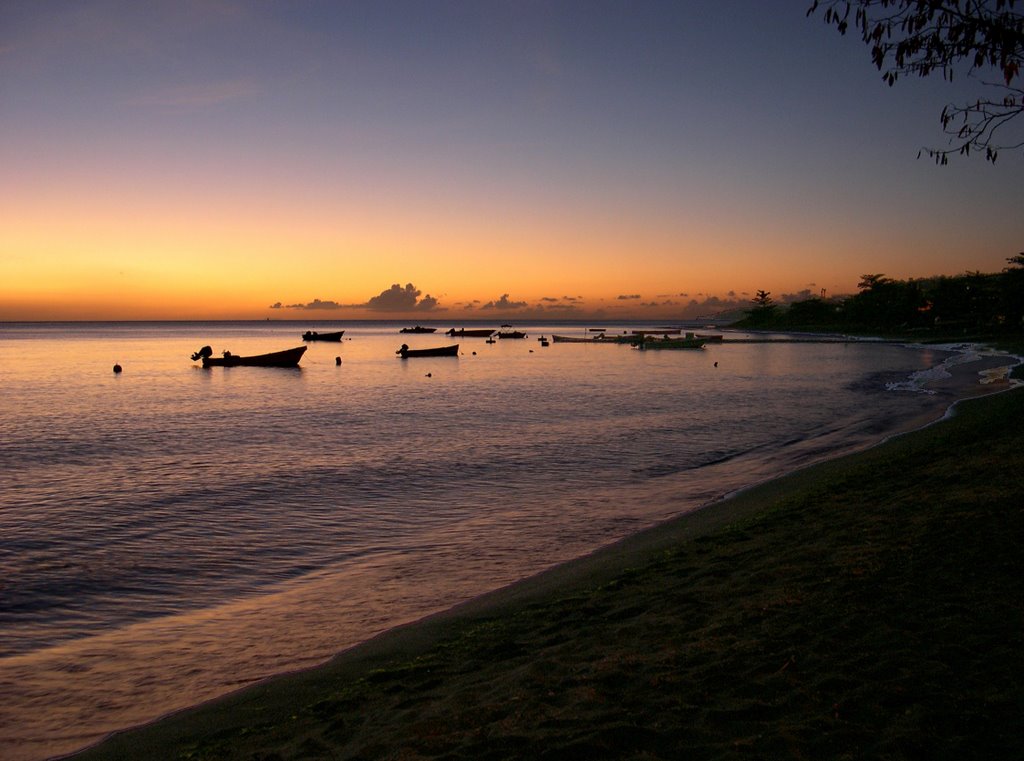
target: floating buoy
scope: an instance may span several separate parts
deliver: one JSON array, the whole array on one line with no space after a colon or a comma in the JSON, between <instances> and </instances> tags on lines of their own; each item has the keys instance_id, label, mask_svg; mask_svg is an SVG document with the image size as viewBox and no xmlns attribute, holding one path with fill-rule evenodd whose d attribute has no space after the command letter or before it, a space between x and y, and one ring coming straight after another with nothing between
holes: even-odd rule
<instances>
[{"instance_id":1,"label":"floating buoy","mask_svg":"<svg viewBox=\"0 0 1024 761\"><path fill-rule=\"evenodd\" d=\"M718 367L718 363L716 360L714 363L714 367Z\"/></svg>"},{"instance_id":2,"label":"floating buoy","mask_svg":"<svg viewBox=\"0 0 1024 761\"><path fill-rule=\"evenodd\" d=\"M117 374L122 372L122 368L120 364L115 363L113 367L113 371L116 375Z\"/></svg>"},{"instance_id":3,"label":"floating buoy","mask_svg":"<svg viewBox=\"0 0 1024 761\"><path fill-rule=\"evenodd\" d=\"M427 373L425 377L429 377L428 378L432 377L432 373Z\"/></svg>"},{"instance_id":4,"label":"floating buoy","mask_svg":"<svg viewBox=\"0 0 1024 761\"><path fill-rule=\"evenodd\" d=\"M475 351L473 351L472 354L474 356L476 356L477 352Z\"/></svg>"},{"instance_id":5,"label":"floating buoy","mask_svg":"<svg viewBox=\"0 0 1024 761\"><path fill-rule=\"evenodd\" d=\"M335 358L336 366L340 366L342 364L342 360L340 356L339 356Z\"/></svg>"}]
</instances>

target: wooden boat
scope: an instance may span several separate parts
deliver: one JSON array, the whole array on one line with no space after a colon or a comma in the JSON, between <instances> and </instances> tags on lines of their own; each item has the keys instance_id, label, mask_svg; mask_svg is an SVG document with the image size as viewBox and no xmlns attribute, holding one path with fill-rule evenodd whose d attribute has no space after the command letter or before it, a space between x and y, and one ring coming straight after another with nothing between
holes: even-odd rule
<instances>
[{"instance_id":1,"label":"wooden boat","mask_svg":"<svg viewBox=\"0 0 1024 761\"><path fill-rule=\"evenodd\" d=\"M437 328L429 327L423 327L418 325L414 327L406 327L401 329L399 333L420 334L434 333Z\"/></svg>"},{"instance_id":2,"label":"wooden boat","mask_svg":"<svg viewBox=\"0 0 1024 761\"><path fill-rule=\"evenodd\" d=\"M666 328L664 329L649 329L633 330L632 333L637 336L649 336L667 335L672 334L677 335L683 332L678 328Z\"/></svg>"},{"instance_id":3,"label":"wooden boat","mask_svg":"<svg viewBox=\"0 0 1024 761\"><path fill-rule=\"evenodd\" d=\"M495 329L468 329L462 328L458 329L452 328L444 334L451 336L468 337L477 337L486 338L495 333Z\"/></svg>"},{"instance_id":4,"label":"wooden boat","mask_svg":"<svg viewBox=\"0 0 1024 761\"><path fill-rule=\"evenodd\" d=\"M725 337L721 334L701 334L699 333L694 336L701 339L707 342L723 342Z\"/></svg>"},{"instance_id":5,"label":"wooden boat","mask_svg":"<svg viewBox=\"0 0 1024 761\"><path fill-rule=\"evenodd\" d=\"M203 368L219 366L224 367L246 366L269 367L298 367L300 359L307 349L306 345L282 351L245 357L234 355L226 351L221 358L212 357L212 351L208 345L192 356L192 361L202 360Z\"/></svg>"},{"instance_id":6,"label":"wooden boat","mask_svg":"<svg viewBox=\"0 0 1024 761\"><path fill-rule=\"evenodd\" d=\"M597 337L595 342L600 343L607 343L630 344L635 342L641 337L633 333L611 334L606 333Z\"/></svg>"},{"instance_id":7,"label":"wooden boat","mask_svg":"<svg viewBox=\"0 0 1024 761\"><path fill-rule=\"evenodd\" d=\"M594 337L576 337L553 334L551 340L555 342L572 343L594 343L607 344L620 343L624 342L615 337L609 337L605 335L601 335ZM629 336L625 337L629 340L636 340L635 336Z\"/></svg>"},{"instance_id":8,"label":"wooden boat","mask_svg":"<svg viewBox=\"0 0 1024 761\"><path fill-rule=\"evenodd\" d=\"M340 342L345 331L341 331L324 333L319 333L315 331L308 331L302 334L302 339L305 341L325 341Z\"/></svg>"},{"instance_id":9,"label":"wooden boat","mask_svg":"<svg viewBox=\"0 0 1024 761\"><path fill-rule=\"evenodd\" d=\"M525 332L517 331L504 331L497 334L498 338L503 339L523 339L527 337L527 335Z\"/></svg>"},{"instance_id":10,"label":"wooden boat","mask_svg":"<svg viewBox=\"0 0 1024 761\"><path fill-rule=\"evenodd\" d=\"M415 357L429 357L452 356L458 356L459 344L443 347L439 347L423 349L411 349L404 344L396 353L403 359Z\"/></svg>"}]
</instances>

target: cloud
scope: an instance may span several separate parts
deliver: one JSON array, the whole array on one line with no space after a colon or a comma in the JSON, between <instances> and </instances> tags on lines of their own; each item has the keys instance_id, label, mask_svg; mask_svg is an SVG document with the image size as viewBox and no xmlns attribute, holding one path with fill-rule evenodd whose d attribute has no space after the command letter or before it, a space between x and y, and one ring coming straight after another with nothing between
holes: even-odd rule
<instances>
[{"instance_id":1,"label":"cloud","mask_svg":"<svg viewBox=\"0 0 1024 761\"><path fill-rule=\"evenodd\" d=\"M427 294L416 306L417 311L433 311L438 309L438 305L439 303L437 299Z\"/></svg>"},{"instance_id":2,"label":"cloud","mask_svg":"<svg viewBox=\"0 0 1024 761\"><path fill-rule=\"evenodd\" d=\"M290 304L284 307L290 309L319 310L335 310L344 308L346 306L332 300L328 300L314 299L313 301L305 304ZM271 308L280 308L278 305Z\"/></svg>"},{"instance_id":3,"label":"cloud","mask_svg":"<svg viewBox=\"0 0 1024 761\"><path fill-rule=\"evenodd\" d=\"M502 295L499 300L489 302L483 305L480 309L507 310L516 310L525 308L529 305L524 301L510 301L508 293Z\"/></svg>"},{"instance_id":4,"label":"cloud","mask_svg":"<svg viewBox=\"0 0 1024 761\"><path fill-rule=\"evenodd\" d=\"M370 298L365 306L370 309L377 311L408 311L414 309L422 292L409 282L403 289L399 284L395 283L388 289L383 291L378 295Z\"/></svg>"},{"instance_id":5,"label":"cloud","mask_svg":"<svg viewBox=\"0 0 1024 761\"><path fill-rule=\"evenodd\" d=\"M554 297L542 297L540 300L543 302L556 303L560 300Z\"/></svg>"},{"instance_id":6,"label":"cloud","mask_svg":"<svg viewBox=\"0 0 1024 761\"><path fill-rule=\"evenodd\" d=\"M810 289L805 289L796 293L788 294L790 293L784 294L779 299L781 303L790 303L798 301L803 301L817 296L817 294L812 293Z\"/></svg>"},{"instance_id":7,"label":"cloud","mask_svg":"<svg viewBox=\"0 0 1024 761\"><path fill-rule=\"evenodd\" d=\"M282 307L282 302L278 301L269 307L271 309L281 309Z\"/></svg>"},{"instance_id":8,"label":"cloud","mask_svg":"<svg viewBox=\"0 0 1024 761\"><path fill-rule=\"evenodd\" d=\"M400 284L396 283L379 294L370 298L365 304L351 305L356 308L363 307L373 311L383 312L440 311L438 299L428 294L421 299L419 298L422 292L411 283L407 283L403 288Z\"/></svg>"},{"instance_id":9,"label":"cloud","mask_svg":"<svg viewBox=\"0 0 1024 761\"><path fill-rule=\"evenodd\" d=\"M629 295L621 295L617 296L617 300L637 300L641 299L641 295L637 294L633 294Z\"/></svg>"}]
</instances>

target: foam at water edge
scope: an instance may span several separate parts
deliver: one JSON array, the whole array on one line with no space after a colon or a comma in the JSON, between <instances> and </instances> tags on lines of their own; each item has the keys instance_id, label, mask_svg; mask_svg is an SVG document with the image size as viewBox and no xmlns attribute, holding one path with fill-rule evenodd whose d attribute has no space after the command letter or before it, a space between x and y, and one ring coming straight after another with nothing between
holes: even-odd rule
<instances>
[{"instance_id":1,"label":"foam at water edge","mask_svg":"<svg viewBox=\"0 0 1024 761\"><path fill-rule=\"evenodd\" d=\"M927 383L951 378L950 369L956 366L976 361L983 357L1004 356L1018 360L1016 364L997 368L990 368L979 371L980 383L985 384L1009 380L1012 386L1020 383L1008 378L1015 366L1024 364L1024 359L1008 355L1004 352L978 344L962 343L961 344L915 345L915 348L928 348L955 353L938 366L914 373L905 381L888 383L885 388L889 391L908 391L917 393L934 394L935 392L924 387Z\"/></svg>"}]
</instances>

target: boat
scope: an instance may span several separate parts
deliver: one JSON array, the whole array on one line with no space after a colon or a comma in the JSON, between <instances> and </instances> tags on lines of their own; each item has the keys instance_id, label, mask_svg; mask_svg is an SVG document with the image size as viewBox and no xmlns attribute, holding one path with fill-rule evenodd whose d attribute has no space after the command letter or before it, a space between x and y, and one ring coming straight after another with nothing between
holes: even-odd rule
<instances>
[{"instance_id":1,"label":"boat","mask_svg":"<svg viewBox=\"0 0 1024 761\"><path fill-rule=\"evenodd\" d=\"M704 347L705 343L705 339L696 337L691 333L687 333L685 337L668 338L658 338L642 337L633 344L637 348L642 350L655 349L699 349Z\"/></svg>"},{"instance_id":2,"label":"boat","mask_svg":"<svg viewBox=\"0 0 1024 761\"><path fill-rule=\"evenodd\" d=\"M637 336L660 335L667 335L672 334L677 335L683 332L678 328L665 328L663 329L649 329L633 330L632 333Z\"/></svg>"},{"instance_id":3,"label":"boat","mask_svg":"<svg viewBox=\"0 0 1024 761\"><path fill-rule=\"evenodd\" d=\"M399 333L420 334L424 334L433 333L438 329L433 327L424 327L417 325L414 327L406 327L401 329Z\"/></svg>"},{"instance_id":4,"label":"boat","mask_svg":"<svg viewBox=\"0 0 1024 761\"><path fill-rule=\"evenodd\" d=\"M637 335L629 333L615 334L610 334L607 333L599 335L594 342L601 343L607 343L630 344L635 342L641 337Z\"/></svg>"},{"instance_id":5,"label":"boat","mask_svg":"<svg viewBox=\"0 0 1024 761\"><path fill-rule=\"evenodd\" d=\"M415 357L429 357L452 356L458 356L459 345L457 344L448 346L423 349L410 349L407 345L403 344L401 348L396 353L403 359Z\"/></svg>"},{"instance_id":6,"label":"boat","mask_svg":"<svg viewBox=\"0 0 1024 761\"><path fill-rule=\"evenodd\" d=\"M477 337L486 338L495 333L495 329L468 329L462 328L458 329L452 328L444 334L446 335L464 337Z\"/></svg>"},{"instance_id":7,"label":"boat","mask_svg":"<svg viewBox=\"0 0 1024 761\"><path fill-rule=\"evenodd\" d=\"M704 334L698 333L694 336L701 339L707 342L724 342L724 335L720 334Z\"/></svg>"},{"instance_id":8,"label":"boat","mask_svg":"<svg viewBox=\"0 0 1024 761\"><path fill-rule=\"evenodd\" d=\"M549 342L547 338L542 336L539 340L540 342L541 347L547 347L549 346Z\"/></svg>"},{"instance_id":9,"label":"boat","mask_svg":"<svg viewBox=\"0 0 1024 761\"><path fill-rule=\"evenodd\" d=\"M345 331L341 331L324 333L319 333L315 331L308 331L302 334L302 339L305 341L325 341L340 342Z\"/></svg>"},{"instance_id":10,"label":"boat","mask_svg":"<svg viewBox=\"0 0 1024 761\"><path fill-rule=\"evenodd\" d=\"M605 335L601 335L594 337L576 337L553 334L551 338L552 342L575 343L591 343L606 344L621 343L626 342L616 337L608 337ZM627 340L636 340L635 336L627 336Z\"/></svg>"},{"instance_id":11,"label":"boat","mask_svg":"<svg viewBox=\"0 0 1024 761\"><path fill-rule=\"evenodd\" d=\"M527 335L525 332L517 331L502 331L497 334L498 338L503 339L523 339L527 337Z\"/></svg>"},{"instance_id":12,"label":"boat","mask_svg":"<svg viewBox=\"0 0 1024 761\"><path fill-rule=\"evenodd\" d=\"M212 357L213 351L207 345L191 356L193 361L201 360L204 368L217 366L226 367L245 366L268 367L298 367L301 358L307 349L306 345L277 352L245 357L231 354L228 350L224 352L221 358Z\"/></svg>"}]
</instances>

